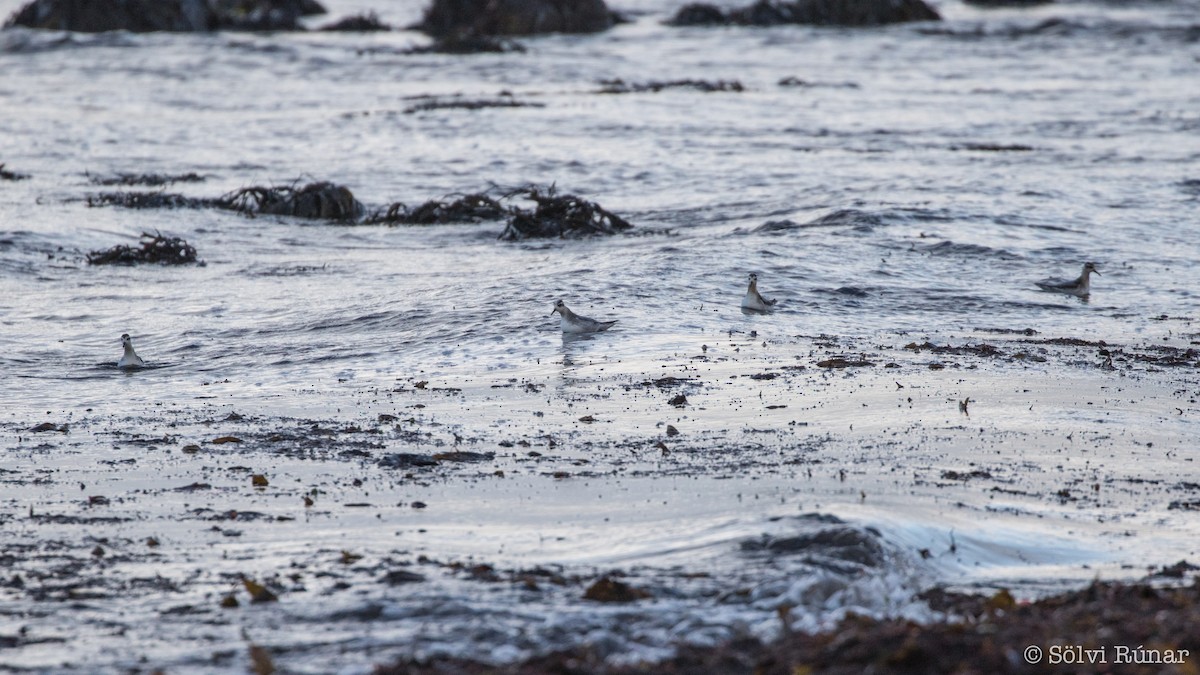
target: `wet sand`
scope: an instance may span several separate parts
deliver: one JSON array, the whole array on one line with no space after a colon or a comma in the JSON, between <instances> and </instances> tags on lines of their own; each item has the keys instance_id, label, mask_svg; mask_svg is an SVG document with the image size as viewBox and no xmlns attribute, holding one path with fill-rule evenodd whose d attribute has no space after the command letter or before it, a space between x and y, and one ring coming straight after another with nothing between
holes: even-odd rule
<instances>
[{"instance_id":1,"label":"wet sand","mask_svg":"<svg viewBox=\"0 0 1200 675\"><path fill-rule=\"evenodd\" d=\"M614 332L564 344L563 361L442 381L400 377L390 386L311 392L340 403L322 419L278 414L249 400L222 402L222 382L212 382L193 405L165 404L124 416L85 411L50 412L45 419L4 420L5 484L0 631L12 667L46 669L94 664L187 672L243 664L248 643L263 645L282 669L309 672L445 656L502 664L587 645L591 666L672 659L675 645L772 644L782 625L775 613L801 596L766 589L795 573L784 558L815 553L771 548L798 526L840 521L879 556L831 558L848 580L877 575L890 599L794 607L787 630L818 635L857 612L898 621L850 625L890 636L926 633L906 622L945 618L923 593L940 587L991 594L1004 587L1022 602L1099 580L1137 580L1150 568L1196 557L1200 482L1192 481L1197 407L1192 338L1116 345L1016 331L985 330L945 341L900 334L889 340L814 335L772 340L736 333L698 341L694 350L637 362L606 359L602 340L621 338ZM709 603L725 612L709 628L595 644L586 622L704 614ZM543 623L534 606L574 618L552 639L515 643L503 631L455 649L457 627L501 617L508 627ZM585 600L598 581L617 579L633 594ZM294 621L312 630L303 642L287 637ZM432 628L448 602L446 635Z\"/></svg>"}]
</instances>

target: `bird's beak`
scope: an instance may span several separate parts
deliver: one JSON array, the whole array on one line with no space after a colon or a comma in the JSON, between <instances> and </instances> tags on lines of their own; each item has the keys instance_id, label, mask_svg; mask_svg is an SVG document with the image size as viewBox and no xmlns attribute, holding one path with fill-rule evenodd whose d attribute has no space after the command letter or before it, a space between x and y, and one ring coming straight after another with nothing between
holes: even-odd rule
<instances>
[{"instance_id":1,"label":"bird's beak","mask_svg":"<svg viewBox=\"0 0 1200 675\"><path fill-rule=\"evenodd\" d=\"M1100 275L1102 274L1095 268L1092 269L1092 270L1095 274Z\"/></svg>"},{"instance_id":2,"label":"bird's beak","mask_svg":"<svg viewBox=\"0 0 1200 675\"><path fill-rule=\"evenodd\" d=\"M558 308L556 307L551 310L550 315L552 315L557 312L558 312Z\"/></svg>"}]
</instances>

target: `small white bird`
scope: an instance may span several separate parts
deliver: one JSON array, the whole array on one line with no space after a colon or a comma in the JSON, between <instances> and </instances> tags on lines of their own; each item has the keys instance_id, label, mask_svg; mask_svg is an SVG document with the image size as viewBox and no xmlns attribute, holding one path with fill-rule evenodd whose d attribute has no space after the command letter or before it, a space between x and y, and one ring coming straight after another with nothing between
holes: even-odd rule
<instances>
[{"instance_id":1,"label":"small white bird","mask_svg":"<svg viewBox=\"0 0 1200 675\"><path fill-rule=\"evenodd\" d=\"M560 316L560 325L563 333L591 333L604 331L612 327L617 321L599 321L578 315L571 311L562 300L557 300L551 313L559 312Z\"/></svg>"},{"instance_id":2,"label":"small white bird","mask_svg":"<svg viewBox=\"0 0 1200 675\"><path fill-rule=\"evenodd\" d=\"M1063 293L1086 298L1090 293L1090 273L1100 274L1093 262L1088 262L1083 265L1081 275L1077 278L1072 280L1054 279L1047 279L1035 283L1044 291Z\"/></svg>"},{"instance_id":3,"label":"small white bird","mask_svg":"<svg viewBox=\"0 0 1200 675\"><path fill-rule=\"evenodd\" d=\"M132 345L131 337L127 334L122 334L121 340L124 350L123 356L118 360L117 367L123 369L144 367L144 360L136 354Z\"/></svg>"},{"instance_id":4,"label":"small white bird","mask_svg":"<svg viewBox=\"0 0 1200 675\"><path fill-rule=\"evenodd\" d=\"M759 292L757 288L757 274L749 273L749 286L741 304L741 308L762 312L766 311L778 302L774 299L765 299Z\"/></svg>"}]
</instances>

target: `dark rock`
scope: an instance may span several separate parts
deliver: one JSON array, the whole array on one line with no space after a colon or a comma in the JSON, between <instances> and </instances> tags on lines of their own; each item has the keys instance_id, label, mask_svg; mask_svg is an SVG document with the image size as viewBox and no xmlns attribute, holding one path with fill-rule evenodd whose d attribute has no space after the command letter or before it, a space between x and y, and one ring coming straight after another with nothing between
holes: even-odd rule
<instances>
[{"instance_id":1,"label":"dark rock","mask_svg":"<svg viewBox=\"0 0 1200 675\"><path fill-rule=\"evenodd\" d=\"M806 554L808 562L819 564L833 562L844 562L867 567L879 567L884 564L886 557L877 533L849 526L834 526L814 533L788 537L774 537L766 535L759 539L741 542L741 550L748 552L761 552L778 555Z\"/></svg>"},{"instance_id":2,"label":"dark rock","mask_svg":"<svg viewBox=\"0 0 1200 675\"><path fill-rule=\"evenodd\" d=\"M209 0L209 5L212 9L213 17L210 25L212 30L240 31L287 31L304 30L300 22L301 17L327 13L325 9L317 0Z\"/></svg>"},{"instance_id":3,"label":"dark rock","mask_svg":"<svg viewBox=\"0 0 1200 675\"><path fill-rule=\"evenodd\" d=\"M669 22L672 25L678 26L711 25L724 25L729 23L729 19L721 9L714 5L703 3L692 3L681 8Z\"/></svg>"},{"instance_id":4,"label":"dark rock","mask_svg":"<svg viewBox=\"0 0 1200 675\"><path fill-rule=\"evenodd\" d=\"M866 367L874 365L874 363L861 359L847 359L843 357L836 357L820 361L816 365L821 368L838 369L853 367Z\"/></svg>"},{"instance_id":5,"label":"dark rock","mask_svg":"<svg viewBox=\"0 0 1200 675\"><path fill-rule=\"evenodd\" d=\"M391 453L381 458L378 463L382 467L395 469L400 468L426 467L435 466L439 463L433 456L424 454L410 453Z\"/></svg>"},{"instance_id":6,"label":"dark rock","mask_svg":"<svg viewBox=\"0 0 1200 675\"><path fill-rule=\"evenodd\" d=\"M626 603L650 597L648 592L625 583L608 577L603 577L586 589L584 599L600 602L613 602Z\"/></svg>"},{"instance_id":7,"label":"dark rock","mask_svg":"<svg viewBox=\"0 0 1200 675\"><path fill-rule=\"evenodd\" d=\"M588 33L604 31L619 20L608 9L603 0L433 0L422 21L415 28L435 37L526 35L549 33Z\"/></svg>"},{"instance_id":8,"label":"dark rock","mask_svg":"<svg viewBox=\"0 0 1200 675\"><path fill-rule=\"evenodd\" d=\"M421 582L425 581L425 576L418 573L411 572L404 570L393 570L386 573L383 578L384 582L390 585L397 585Z\"/></svg>"},{"instance_id":9,"label":"dark rock","mask_svg":"<svg viewBox=\"0 0 1200 675\"><path fill-rule=\"evenodd\" d=\"M797 24L843 26L872 26L911 21L940 21L938 13L922 0L798 0L794 2L774 2L770 0L760 0L754 4L725 12L711 4L689 4L680 9L668 23L672 25L725 25L770 26L786 24Z\"/></svg>"},{"instance_id":10,"label":"dark rock","mask_svg":"<svg viewBox=\"0 0 1200 675\"><path fill-rule=\"evenodd\" d=\"M333 23L321 27L320 31L357 32L384 32L393 30L391 26L381 21L374 11L347 17Z\"/></svg>"},{"instance_id":11,"label":"dark rock","mask_svg":"<svg viewBox=\"0 0 1200 675\"><path fill-rule=\"evenodd\" d=\"M205 0L35 0L17 11L6 23L5 27L20 26L43 29L93 33L120 30L135 32L171 31L175 32L206 31L211 29L215 17Z\"/></svg>"},{"instance_id":12,"label":"dark rock","mask_svg":"<svg viewBox=\"0 0 1200 675\"><path fill-rule=\"evenodd\" d=\"M168 265L180 265L198 262L196 249L181 238L142 233L139 247L120 245L101 251L94 251L87 254L87 262L92 265L104 265L108 264L129 265L144 263Z\"/></svg>"},{"instance_id":13,"label":"dark rock","mask_svg":"<svg viewBox=\"0 0 1200 675\"><path fill-rule=\"evenodd\" d=\"M93 33L120 30L135 32L199 32L217 30L301 30L300 17L326 11L314 0L34 0L17 11L6 23L6 27L19 26L44 29Z\"/></svg>"}]
</instances>

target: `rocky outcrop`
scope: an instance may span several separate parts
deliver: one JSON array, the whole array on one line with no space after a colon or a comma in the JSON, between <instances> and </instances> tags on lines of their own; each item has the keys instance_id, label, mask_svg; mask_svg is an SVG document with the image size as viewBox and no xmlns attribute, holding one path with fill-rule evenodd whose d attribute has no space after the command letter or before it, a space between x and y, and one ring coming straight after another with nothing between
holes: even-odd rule
<instances>
[{"instance_id":1,"label":"rocky outcrop","mask_svg":"<svg viewBox=\"0 0 1200 675\"><path fill-rule=\"evenodd\" d=\"M588 33L604 31L619 20L607 7L604 0L433 0L422 21L416 28L436 38L460 38L468 36L504 36L552 33Z\"/></svg>"},{"instance_id":2,"label":"rocky outcrop","mask_svg":"<svg viewBox=\"0 0 1200 675\"><path fill-rule=\"evenodd\" d=\"M774 2L770 0L760 0L755 4L726 11L707 3L689 4L680 9L668 23L679 26L700 25L725 25L770 26L788 24L843 26L873 26L900 22L940 20L940 15L923 0L798 0L794 2Z\"/></svg>"},{"instance_id":3,"label":"rocky outcrop","mask_svg":"<svg viewBox=\"0 0 1200 675\"><path fill-rule=\"evenodd\" d=\"M6 22L5 27L21 26L32 28L92 33L122 30L133 32L196 32L220 30L256 31L301 29L299 17L326 12L316 0L34 0L19 10Z\"/></svg>"}]
</instances>

